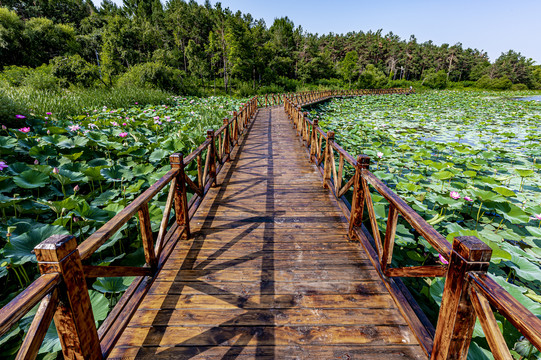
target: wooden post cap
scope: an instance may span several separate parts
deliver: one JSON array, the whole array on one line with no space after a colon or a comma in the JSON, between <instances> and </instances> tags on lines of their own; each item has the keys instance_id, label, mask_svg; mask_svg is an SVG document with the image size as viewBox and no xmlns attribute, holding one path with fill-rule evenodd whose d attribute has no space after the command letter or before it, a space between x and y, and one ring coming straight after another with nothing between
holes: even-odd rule
<instances>
[{"instance_id":1,"label":"wooden post cap","mask_svg":"<svg viewBox=\"0 0 541 360\"><path fill-rule=\"evenodd\" d=\"M357 165L362 168L368 169L370 164L370 157L366 155L359 155L357 158Z\"/></svg>"},{"instance_id":2,"label":"wooden post cap","mask_svg":"<svg viewBox=\"0 0 541 360\"><path fill-rule=\"evenodd\" d=\"M453 250L455 251L462 257L467 261L484 262L489 262L492 254L492 249L486 244L475 236L460 236L454 238L453 245Z\"/></svg>"},{"instance_id":3,"label":"wooden post cap","mask_svg":"<svg viewBox=\"0 0 541 360\"><path fill-rule=\"evenodd\" d=\"M316 126L318 126L318 119L314 119L313 121L313 125Z\"/></svg>"},{"instance_id":4,"label":"wooden post cap","mask_svg":"<svg viewBox=\"0 0 541 360\"><path fill-rule=\"evenodd\" d=\"M59 262L74 251L77 247L77 242L75 237L71 235L53 235L48 238L36 246L34 249L35 254L38 261L55 262Z\"/></svg>"},{"instance_id":5,"label":"wooden post cap","mask_svg":"<svg viewBox=\"0 0 541 360\"><path fill-rule=\"evenodd\" d=\"M229 120L227 117L223 119L223 123L224 125L228 124Z\"/></svg>"},{"instance_id":6,"label":"wooden post cap","mask_svg":"<svg viewBox=\"0 0 541 360\"><path fill-rule=\"evenodd\" d=\"M207 129L207 138L211 138L214 137L214 131L213 129L209 129L208 131Z\"/></svg>"},{"instance_id":7,"label":"wooden post cap","mask_svg":"<svg viewBox=\"0 0 541 360\"><path fill-rule=\"evenodd\" d=\"M170 154L169 160L170 158L170 163L172 168L179 168L183 162L183 154L181 153L175 153L171 155Z\"/></svg>"},{"instance_id":8,"label":"wooden post cap","mask_svg":"<svg viewBox=\"0 0 541 360\"><path fill-rule=\"evenodd\" d=\"M334 139L335 135L335 132L333 131L328 131L327 134L328 139Z\"/></svg>"}]
</instances>

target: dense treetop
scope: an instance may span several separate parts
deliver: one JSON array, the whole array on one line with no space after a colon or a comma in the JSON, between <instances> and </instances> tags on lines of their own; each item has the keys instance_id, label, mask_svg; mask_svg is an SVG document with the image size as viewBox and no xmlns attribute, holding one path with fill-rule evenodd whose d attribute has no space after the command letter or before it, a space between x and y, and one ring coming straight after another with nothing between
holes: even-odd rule
<instances>
[{"instance_id":1,"label":"dense treetop","mask_svg":"<svg viewBox=\"0 0 541 360\"><path fill-rule=\"evenodd\" d=\"M218 3L200 5L194 1L170 0L164 5L158 0L125 0L121 7L108 0L104 0L98 10L90 0L6 0L0 9L0 65L5 69L13 65L35 68L45 63L44 69L64 82L83 85L146 82L177 91L188 83L203 85L218 81L226 90L234 82L253 88L276 83L286 91L299 84L320 83L325 79L341 79L345 85L365 87L385 86L394 80L422 81L430 87L444 87L448 81L475 81L486 87L508 88L513 84L523 84L531 88L539 87L541 80L541 70L533 65L533 61L512 50L503 54L491 65L486 53L477 49L463 48L461 43L436 45L431 41L419 43L413 34L409 39L402 39L393 33L383 34L381 30L340 34L314 34L306 32L286 17L275 19L271 26L244 13L234 12ZM184 79L182 83L174 82L171 78Z\"/></svg>"}]
</instances>

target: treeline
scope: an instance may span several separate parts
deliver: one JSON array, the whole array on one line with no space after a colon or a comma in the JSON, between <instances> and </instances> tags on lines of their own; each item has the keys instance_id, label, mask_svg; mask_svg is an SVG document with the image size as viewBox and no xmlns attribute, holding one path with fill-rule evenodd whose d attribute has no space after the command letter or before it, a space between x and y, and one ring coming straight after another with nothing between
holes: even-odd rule
<instances>
[{"instance_id":1,"label":"treeline","mask_svg":"<svg viewBox=\"0 0 541 360\"><path fill-rule=\"evenodd\" d=\"M1 81L10 86L26 85L41 88L77 86L127 86L154 87L177 92L196 93L204 89L220 89L240 93L292 91L312 85L332 87L344 86L366 88L375 87L421 85L433 88L443 88L454 85L499 89L541 88L541 68L519 53L510 50L490 64L486 52L464 47L459 43L437 45L429 41L420 44L413 35L407 41L392 33L382 34L382 30L319 35L306 32L286 17L275 19L270 27L262 20L222 7L220 3L200 5L194 1L170 0L164 5L158 0L125 0L122 7L106 0L97 9L90 0L3 0L0 9L0 64L2 68Z\"/></svg>"}]
</instances>

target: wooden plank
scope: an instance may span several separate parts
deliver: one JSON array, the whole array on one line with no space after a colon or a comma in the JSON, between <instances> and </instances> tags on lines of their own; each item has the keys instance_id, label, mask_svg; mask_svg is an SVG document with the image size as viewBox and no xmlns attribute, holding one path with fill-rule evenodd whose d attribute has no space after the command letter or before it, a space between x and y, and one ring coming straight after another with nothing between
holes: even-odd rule
<instances>
[{"instance_id":1,"label":"wooden plank","mask_svg":"<svg viewBox=\"0 0 541 360\"><path fill-rule=\"evenodd\" d=\"M58 299L58 291L55 289L42 300L20 348L16 356L16 360L32 360L36 358L40 347L46 334L55 312Z\"/></svg>"},{"instance_id":2,"label":"wooden plank","mask_svg":"<svg viewBox=\"0 0 541 360\"><path fill-rule=\"evenodd\" d=\"M496 360L514 360L510 353L505 340L501 332L490 305L486 297L476 291L474 287L470 287L470 297L471 301L481 325L492 354Z\"/></svg>"},{"instance_id":3,"label":"wooden plank","mask_svg":"<svg viewBox=\"0 0 541 360\"><path fill-rule=\"evenodd\" d=\"M315 345L345 345L368 344L375 345L398 344L414 344L415 340L410 335L407 326L349 326L345 327L329 326L298 327L294 326L266 327L242 327L228 326L220 327L215 330L202 327L127 327L122 336L122 343L128 346L134 346L141 345L144 341L146 345L173 346L194 346L231 345L236 337L243 334L252 335L247 343L253 345Z\"/></svg>"},{"instance_id":4,"label":"wooden plank","mask_svg":"<svg viewBox=\"0 0 541 360\"><path fill-rule=\"evenodd\" d=\"M109 277L114 277L137 276L148 276L152 275L152 269L148 267L117 266L103 266L83 265L83 270L86 278Z\"/></svg>"},{"instance_id":5,"label":"wooden plank","mask_svg":"<svg viewBox=\"0 0 541 360\"><path fill-rule=\"evenodd\" d=\"M247 337L238 337L234 345L218 346L205 346L192 347L188 346L174 347L168 347L146 346L142 348L136 347L123 347L115 348L111 354L110 359L117 359L154 359L158 357L165 360L190 359L199 360L235 358L241 360L310 359L360 359L383 360L426 359L425 355L419 350L418 346L410 345L393 345L379 346L363 345L317 346L306 345L300 346L296 345L276 346L256 346L244 345Z\"/></svg>"}]
</instances>

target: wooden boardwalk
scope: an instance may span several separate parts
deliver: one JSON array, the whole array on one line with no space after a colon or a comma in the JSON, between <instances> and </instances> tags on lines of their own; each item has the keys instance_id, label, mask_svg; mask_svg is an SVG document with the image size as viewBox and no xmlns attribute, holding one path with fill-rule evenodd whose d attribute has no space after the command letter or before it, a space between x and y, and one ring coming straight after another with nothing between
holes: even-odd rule
<instances>
[{"instance_id":1,"label":"wooden boardwalk","mask_svg":"<svg viewBox=\"0 0 541 360\"><path fill-rule=\"evenodd\" d=\"M427 359L380 278L359 245L348 240L346 221L333 196L322 185L321 177L315 166L308 162L308 157L282 107L261 110L231 161L218 176L218 186L210 191L191 222L193 235L191 239L180 241L161 271L108 358L111 359L419 359Z\"/></svg>"}]
</instances>

